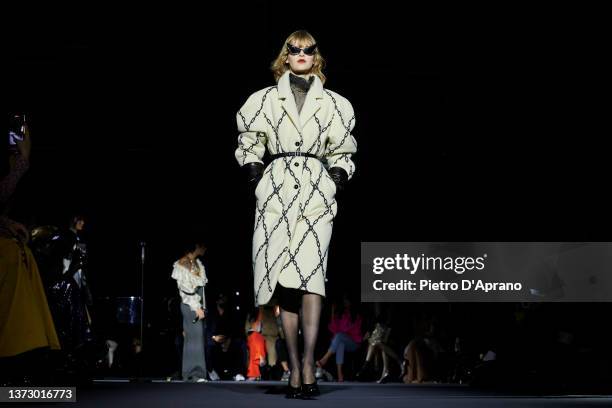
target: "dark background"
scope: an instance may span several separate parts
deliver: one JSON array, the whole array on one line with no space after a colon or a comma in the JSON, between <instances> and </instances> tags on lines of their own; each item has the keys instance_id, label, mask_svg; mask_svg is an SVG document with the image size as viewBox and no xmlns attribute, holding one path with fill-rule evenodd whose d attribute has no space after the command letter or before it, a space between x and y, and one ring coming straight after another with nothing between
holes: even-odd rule
<instances>
[{"instance_id":1,"label":"dark background","mask_svg":"<svg viewBox=\"0 0 612 408\"><path fill-rule=\"evenodd\" d=\"M329 262L330 295L346 289L358 294L360 241L610 241L608 124L603 124L603 114L609 112L609 82L600 12L554 6L420 7L392 2L345 2L296 4L255 1L196 6L150 6L139 8L59 5L18 8L6 16L10 21L6 101L11 109L28 112L33 136L32 167L17 191L12 215L31 225L64 224L72 211L84 212L88 217L87 236L91 253L91 283L96 297L139 295L139 241L146 240L145 291L149 303L163 309L162 298L177 290L169 277L179 238L187 232L204 233L209 246L206 260L210 291L239 291L244 305L252 305L250 246L254 207L233 154L237 144L235 114L250 93L274 83L269 67L289 33L302 27L314 34L327 61L327 87L350 99L356 111L357 171L339 205Z\"/></svg>"}]
</instances>

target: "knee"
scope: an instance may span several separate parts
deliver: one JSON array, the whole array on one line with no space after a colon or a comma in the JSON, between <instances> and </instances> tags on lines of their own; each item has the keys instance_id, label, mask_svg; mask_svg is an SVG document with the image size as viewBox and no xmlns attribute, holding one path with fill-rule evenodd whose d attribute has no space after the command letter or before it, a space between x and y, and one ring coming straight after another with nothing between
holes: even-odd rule
<instances>
[{"instance_id":1,"label":"knee","mask_svg":"<svg viewBox=\"0 0 612 408\"><path fill-rule=\"evenodd\" d=\"M415 340L411 340L404 350L404 358L407 359L408 359L411 354L415 352L416 346L416 342Z\"/></svg>"},{"instance_id":2,"label":"knee","mask_svg":"<svg viewBox=\"0 0 612 408\"><path fill-rule=\"evenodd\" d=\"M336 333L332 339L331 344L332 348L336 348L343 340L342 333Z\"/></svg>"},{"instance_id":3,"label":"knee","mask_svg":"<svg viewBox=\"0 0 612 408\"><path fill-rule=\"evenodd\" d=\"M112 340L108 339L107 341L106 339L106 345L108 349L111 353L115 351L117 349L118 345L118 343Z\"/></svg>"}]
</instances>

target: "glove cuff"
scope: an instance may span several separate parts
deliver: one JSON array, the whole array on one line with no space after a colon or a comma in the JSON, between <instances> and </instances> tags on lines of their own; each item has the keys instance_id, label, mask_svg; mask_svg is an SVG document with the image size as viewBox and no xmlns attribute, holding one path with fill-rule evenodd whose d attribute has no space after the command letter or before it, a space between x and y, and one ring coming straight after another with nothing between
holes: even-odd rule
<instances>
[{"instance_id":1,"label":"glove cuff","mask_svg":"<svg viewBox=\"0 0 612 408\"><path fill-rule=\"evenodd\" d=\"M338 190L342 190L348 181L348 174L343 168L339 167L331 167L328 171L328 173L336 185Z\"/></svg>"},{"instance_id":2,"label":"glove cuff","mask_svg":"<svg viewBox=\"0 0 612 408\"><path fill-rule=\"evenodd\" d=\"M244 165L243 168L246 174L247 179L248 183L255 183L261 178L263 174L264 168L263 164L258 162L252 162Z\"/></svg>"}]
</instances>

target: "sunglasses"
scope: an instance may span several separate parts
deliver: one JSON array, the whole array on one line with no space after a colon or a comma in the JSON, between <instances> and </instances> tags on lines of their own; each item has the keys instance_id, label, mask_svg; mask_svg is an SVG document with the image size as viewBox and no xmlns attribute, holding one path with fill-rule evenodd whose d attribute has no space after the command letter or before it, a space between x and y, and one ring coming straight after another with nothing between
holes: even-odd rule
<instances>
[{"instance_id":1,"label":"sunglasses","mask_svg":"<svg viewBox=\"0 0 612 408\"><path fill-rule=\"evenodd\" d=\"M286 45L288 50L291 55L297 55L302 51L303 51L305 55L311 56L315 53L317 48L317 44L314 44L308 47L302 48L297 47L287 43Z\"/></svg>"}]
</instances>

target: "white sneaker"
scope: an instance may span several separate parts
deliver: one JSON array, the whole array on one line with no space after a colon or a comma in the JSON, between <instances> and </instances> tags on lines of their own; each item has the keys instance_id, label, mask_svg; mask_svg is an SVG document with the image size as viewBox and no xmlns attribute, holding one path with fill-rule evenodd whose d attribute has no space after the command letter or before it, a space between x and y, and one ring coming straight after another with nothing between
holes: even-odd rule
<instances>
[{"instance_id":1,"label":"white sneaker","mask_svg":"<svg viewBox=\"0 0 612 408\"><path fill-rule=\"evenodd\" d=\"M281 376L281 381L289 381L290 377L290 371L288 370L289 371L284 371L282 377Z\"/></svg>"},{"instance_id":2,"label":"white sneaker","mask_svg":"<svg viewBox=\"0 0 612 408\"><path fill-rule=\"evenodd\" d=\"M208 382L208 380L204 378L199 378L195 381L198 383L203 383Z\"/></svg>"},{"instance_id":3,"label":"white sneaker","mask_svg":"<svg viewBox=\"0 0 612 408\"><path fill-rule=\"evenodd\" d=\"M241 374L236 374L234 377L234 381L245 381L245 377Z\"/></svg>"},{"instance_id":4,"label":"white sneaker","mask_svg":"<svg viewBox=\"0 0 612 408\"><path fill-rule=\"evenodd\" d=\"M211 381L219 381L220 379L219 375L218 375L214 369L212 371L208 373L209 377Z\"/></svg>"}]
</instances>

